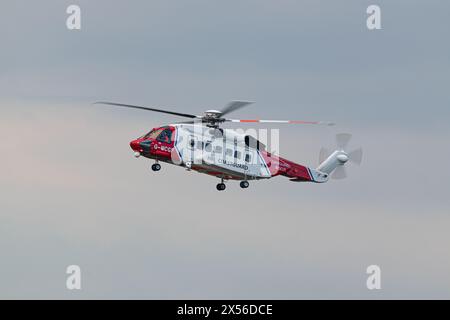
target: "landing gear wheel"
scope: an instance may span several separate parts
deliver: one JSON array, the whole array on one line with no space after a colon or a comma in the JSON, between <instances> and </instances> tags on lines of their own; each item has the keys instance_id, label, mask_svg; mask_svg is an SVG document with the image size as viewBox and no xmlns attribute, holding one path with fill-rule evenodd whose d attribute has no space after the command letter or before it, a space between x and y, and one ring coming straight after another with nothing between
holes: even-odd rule
<instances>
[{"instance_id":1,"label":"landing gear wheel","mask_svg":"<svg viewBox=\"0 0 450 320\"><path fill-rule=\"evenodd\" d=\"M223 183L218 183L216 187L218 191L222 191L226 189L226 185Z\"/></svg>"},{"instance_id":2,"label":"landing gear wheel","mask_svg":"<svg viewBox=\"0 0 450 320\"><path fill-rule=\"evenodd\" d=\"M152 165L151 168L153 171L159 171L161 169L161 165L157 163L156 163Z\"/></svg>"},{"instance_id":3,"label":"landing gear wheel","mask_svg":"<svg viewBox=\"0 0 450 320\"><path fill-rule=\"evenodd\" d=\"M249 182L247 181L241 181L240 183L240 187L243 188L244 188L244 189L249 187Z\"/></svg>"}]
</instances>

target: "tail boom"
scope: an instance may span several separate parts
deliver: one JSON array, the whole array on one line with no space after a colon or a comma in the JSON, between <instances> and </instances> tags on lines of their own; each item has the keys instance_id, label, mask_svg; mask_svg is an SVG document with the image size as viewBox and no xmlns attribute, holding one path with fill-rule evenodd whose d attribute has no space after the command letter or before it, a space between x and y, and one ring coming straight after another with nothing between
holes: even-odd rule
<instances>
[{"instance_id":1,"label":"tail boom","mask_svg":"<svg viewBox=\"0 0 450 320\"><path fill-rule=\"evenodd\" d=\"M321 172L315 169L310 168L280 157L272 155L269 153L264 153L263 157L270 171L272 177L280 175L290 178L291 181L300 182L313 182L320 183L328 181L328 175Z\"/></svg>"}]
</instances>

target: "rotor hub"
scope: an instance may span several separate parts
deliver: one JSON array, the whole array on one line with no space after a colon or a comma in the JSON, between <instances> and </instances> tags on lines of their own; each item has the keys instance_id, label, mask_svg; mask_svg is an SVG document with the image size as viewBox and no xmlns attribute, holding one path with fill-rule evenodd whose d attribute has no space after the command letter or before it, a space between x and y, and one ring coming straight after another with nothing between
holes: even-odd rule
<instances>
[{"instance_id":1,"label":"rotor hub","mask_svg":"<svg viewBox=\"0 0 450 320\"><path fill-rule=\"evenodd\" d=\"M219 119L222 113L222 112L217 110L208 110L204 112L204 118Z\"/></svg>"},{"instance_id":2,"label":"rotor hub","mask_svg":"<svg viewBox=\"0 0 450 320\"><path fill-rule=\"evenodd\" d=\"M348 155L344 152L340 153L338 156L337 154L337 158L342 164L346 163L349 159Z\"/></svg>"}]
</instances>

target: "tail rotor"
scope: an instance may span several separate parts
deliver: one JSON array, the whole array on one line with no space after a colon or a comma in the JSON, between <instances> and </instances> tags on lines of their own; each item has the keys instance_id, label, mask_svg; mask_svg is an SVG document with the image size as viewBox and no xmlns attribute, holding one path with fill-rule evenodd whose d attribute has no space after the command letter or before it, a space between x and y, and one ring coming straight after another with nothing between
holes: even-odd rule
<instances>
[{"instance_id":1,"label":"tail rotor","mask_svg":"<svg viewBox=\"0 0 450 320\"><path fill-rule=\"evenodd\" d=\"M343 179L347 177L347 171L344 165L349 160L352 164L361 165L363 152L361 147L360 147L349 152L346 151L348 145L351 139L352 135L347 133L341 133L336 135L336 142L337 148L334 152L330 152L329 149L322 147L319 154L319 162L320 164L317 170L329 174L331 174L331 178L336 179Z\"/></svg>"},{"instance_id":2,"label":"tail rotor","mask_svg":"<svg viewBox=\"0 0 450 320\"><path fill-rule=\"evenodd\" d=\"M336 135L336 142L337 148L341 150L345 150L348 144L351 139L352 135L347 133L341 133Z\"/></svg>"}]
</instances>

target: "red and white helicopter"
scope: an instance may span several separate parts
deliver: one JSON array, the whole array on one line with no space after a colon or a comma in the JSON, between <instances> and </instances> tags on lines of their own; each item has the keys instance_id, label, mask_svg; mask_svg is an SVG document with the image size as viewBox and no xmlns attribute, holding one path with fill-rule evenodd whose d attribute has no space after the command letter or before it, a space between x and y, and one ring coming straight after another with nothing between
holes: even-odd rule
<instances>
[{"instance_id":1,"label":"red and white helicopter","mask_svg":"<svg viewBox=\"0 0 450 320\"><path fill-rule=\"evenodd\" d=\"M222 180L217 185L217 191L225 190L227 180L239 180L241 188L248 188L250 180L268 179L280 175L288 177L292 181L322 183L328 181L330 175L334 178L341 179L346 177L344 165L348 160L360 165L362 158L362 148L347 153L345 149L351 137L351 134L337 134L336 139L338 148L332 154L322 147L319 158L320 163L316 170L293 162L267 151L265 145L252 136L243 134L231 129L223 129L219 126L225 122L238 123L275 123L329 125L334 125L329 122L281 120L245 120L222 117L253 102L243 101L232 101L221 110L206 110L202 116L146 107L112 102L95 102L100 104L138 109L169 114L189 118L191 120L154 128L146 134L130 142L135 157L142 156L156 161L151 167L153 171L159 171L161 167L160 162L172 164L217 177Z\"/></svg>"}]
</instances>

